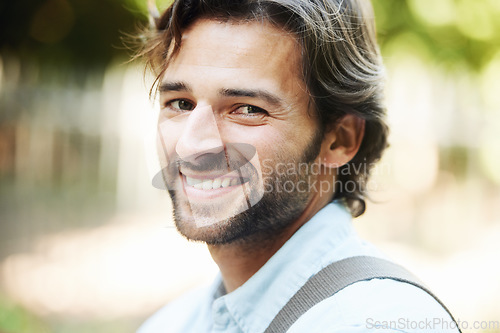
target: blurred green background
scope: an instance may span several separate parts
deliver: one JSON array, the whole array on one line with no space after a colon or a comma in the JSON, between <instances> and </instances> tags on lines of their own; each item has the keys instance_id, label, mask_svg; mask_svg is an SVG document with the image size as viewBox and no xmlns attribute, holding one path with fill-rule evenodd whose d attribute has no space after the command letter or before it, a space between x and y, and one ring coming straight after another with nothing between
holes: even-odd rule
<instances>
[{"instance_id":1,"label":"blurred green background","mask_svg":"<svg viewBox=\"0 0 500 333\"><path fill-rule=\"evenodd\" d=\"M156 166L151 139L154 135L155 104L147 99L149 79L138 62L128 62L132 53L123 42L148 24L146 0L30 0L0 2L0 333L48 332L132 332L155 309L193 285L209 281L216 270L202 246L184 243L171 227L167 195L149 185ZM362 235L411 268L443 298L462 320L500 320L500 271L499 263L500 211L500 19L500 0L374 0L379 40L388 71L387 100L392 144L369 185L378 204L369 204L367 213L355 223ZM168 1L158 1L160 9L166 8Z\"/></svg>"}]
</instances>

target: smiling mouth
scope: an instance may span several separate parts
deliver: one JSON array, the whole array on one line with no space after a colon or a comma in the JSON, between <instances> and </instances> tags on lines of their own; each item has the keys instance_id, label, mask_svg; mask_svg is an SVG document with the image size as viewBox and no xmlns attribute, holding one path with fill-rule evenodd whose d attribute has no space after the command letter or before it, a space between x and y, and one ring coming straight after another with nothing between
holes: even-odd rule
<instances>
[{"instance_id":1,"label":"smiling mouth","mask_svg":"<svg viewBox=\"0 0 500 333\"><path fill-rule=\"evenodd\" d=\"M237 186L248 182L250 178L231 176L223 176L212 178L197 178L188 176L181 173L181 174L185 181L186 186L196 189L209 191L210 190L217 190L223 188L228 188Z\"/></svg>"}]
</instances>

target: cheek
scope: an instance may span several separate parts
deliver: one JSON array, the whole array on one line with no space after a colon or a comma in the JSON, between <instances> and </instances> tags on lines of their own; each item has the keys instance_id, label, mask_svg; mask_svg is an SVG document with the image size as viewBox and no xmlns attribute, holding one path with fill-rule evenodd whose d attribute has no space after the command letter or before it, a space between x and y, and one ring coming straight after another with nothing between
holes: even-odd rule
<instances>
[{"instance_id":1,"label":"cheek","mask_svg":"<svg viewBox=\"0 0 500 333\"><path fill-rule=\"evenodd\" d=\"M168 162L170 158L175 152L175 148L178 141L182 133L183 124L179 122L174 122L170 120L160 121L157 130L157 138L156 142L158 155L161 163L165 166Z\"/></svg>"},{"instance_id":2,"label":"cheek","mask_svg":"<svg viewBox=\"0 0 500 333\"><path fill-rule=\"evenodd\" d=\"M224 142L241 143L249 144L255 147L259 156L264 156L269 155L270 152L280 149L286 142L287 135L278 129L270 125L266 125L262 126L224 126L224 128L219 128Z\"/></svg>"}]
</instances>

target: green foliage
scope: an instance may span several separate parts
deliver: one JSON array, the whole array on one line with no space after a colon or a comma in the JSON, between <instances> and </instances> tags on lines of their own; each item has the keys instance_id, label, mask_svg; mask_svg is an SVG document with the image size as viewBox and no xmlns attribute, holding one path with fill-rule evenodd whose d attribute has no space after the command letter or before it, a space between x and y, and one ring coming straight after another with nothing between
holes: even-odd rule
<instances>
[{"instance_id":1,"label":"green foliage","mask_svg":"<svg viewBox=\"0 0 500 333\"><path fill-rule=\"evenodd\" d=\"M23 333L27 332L46 333L50 332L47 325L38 318L24 309L12 303L0 294L0 333Z\"/></svg>"},{"instance_id":2,"label":"green foliage","mask_svg":"<svg viewBox=\"0 0 500 333\"><path fill-rule=\"evenodd\" d=\"M128 54L121 39L124 35L137 33L139 27L147 24L147 0L102 0L98 1L78 0L33 0L31 1L4 1L0 3L0 53L6 52L23 58L34 59L43 64L64 65L85 68L107 64L117 57L126 58ZM389 57L396 49L406 49L440 65L451 68L459 67L474 70L482 69L500 49L500 1L496 0L373 0L376 16L380 43L384 54ZM162 11L170 4L171 0L157 0L158 6Z\"/></svg>"},{"instance_id":3,"label":"green foliage","mask_svg":"<svg viewBox=\"0 0 500 333\"><path fill-rule=\"evenodd\" d=\"M377 24L379 41L384 55L389 56L398 49L405 49L441 66L451 69L456 68L467 68L471 70L479 70L486 66L500 49L500 22L497 18L500 14L500 2L495 0L476 1L472 0L404 0L373 0Z\"/></svg>"},{"instance_id":4,"label":"green foliage","mask_svg":"<svg viewBox=\"0 0 500 333\"><path fill-rule=\"evenodd\" d=\"M54 67L68 67L86 69L92 67L106 65L117 57L126 55L121 38L125 34L135 32L138 24L146 21L146 16L136 7L132 6L133 2L125 2L117 0L101 0L97 1L79 0L34 0L30 1L3 1L0 5L0 53L16 56L22 60L33 61L43 65L50 65Z\"/></svg>"}]
</instances>

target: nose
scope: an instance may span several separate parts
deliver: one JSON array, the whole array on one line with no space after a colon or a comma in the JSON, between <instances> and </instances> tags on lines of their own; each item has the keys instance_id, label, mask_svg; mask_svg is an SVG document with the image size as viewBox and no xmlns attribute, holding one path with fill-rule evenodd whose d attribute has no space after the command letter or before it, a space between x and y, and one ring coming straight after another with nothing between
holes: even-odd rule
<instances>
[{"instance_id":1,"label":"nose","mask_svg":"<svg viewBox=\"0 0 500 333\"><path fill-rule=\"evenodd\" d=\"M185 123L180 137L176 144L176 152L181 159L195 164L197 158L205 154L215 154L220 152L224 149L214 112L210 106L198 106L193 110L191 111Z\"/></svg>"}]
</instances>

